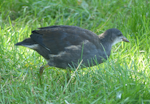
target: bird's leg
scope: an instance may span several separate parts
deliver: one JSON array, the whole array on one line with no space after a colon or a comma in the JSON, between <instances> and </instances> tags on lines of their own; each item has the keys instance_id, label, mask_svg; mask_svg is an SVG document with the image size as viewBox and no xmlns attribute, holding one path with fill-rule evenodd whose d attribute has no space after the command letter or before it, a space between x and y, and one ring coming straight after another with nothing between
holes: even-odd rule
<instances>
[{"instance_id":1,"label":"bird's leg","mask_svg":"<svg viewBox=\"0 0 150 104\"><path fill-rule=\"evenodd\" d=\"M45 68L49 67L49 65L47 64L42 66L41 65L39 72L41 77L41 75L42 75Z\"/></svg>"},{"instance_id":2,"label":"bird's leg","mask_svg":"<svg viewBox=\"0 0 150 104\"><path fill-rule=\"evenodd\" d=\"M40 85L42 85L41 79L44 69L48 67L50 65L47 64L42 66L41 65L39 72L39 77Z\"/></svg>"}]
</instances>

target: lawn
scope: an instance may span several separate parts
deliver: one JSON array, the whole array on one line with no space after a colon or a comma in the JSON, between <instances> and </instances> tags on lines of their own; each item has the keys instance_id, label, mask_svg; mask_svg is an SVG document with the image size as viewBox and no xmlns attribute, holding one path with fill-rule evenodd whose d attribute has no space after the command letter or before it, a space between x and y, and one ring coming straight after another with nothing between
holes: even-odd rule
<instances>
[{"instance_id":1,"label":"lawn","mask_svg":"<svg viewBox=\"0 0 150 104\"><path fill-rule=\"evenodd\" d=\"M0 103L3 104L71 104L150 104L150 99L150 49L150 0L76 0L6 0L0 0ZM38 75L40 66L44 65L46 62L39 54L32 50L24 47L16 47L14 44L30 36L32 30L34 30L40 27L50 26L53 25L72 25L87 29L99 34L110 28L117 28L122 31L123 35L129 39L130 43L121 42L113 46L110 57L106 62L95 66L77 70L72 72L72 78L68 83L66 70L53 67L45 68L42 78L42 85L39 84L39 79Z\"/></svg>"}]
</instances>

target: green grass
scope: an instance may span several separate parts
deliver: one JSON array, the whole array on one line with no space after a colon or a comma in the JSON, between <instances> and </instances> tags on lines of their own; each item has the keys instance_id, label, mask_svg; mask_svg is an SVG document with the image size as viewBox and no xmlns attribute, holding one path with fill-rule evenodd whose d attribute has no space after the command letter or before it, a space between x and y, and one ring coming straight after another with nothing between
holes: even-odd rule
<instances>
[{"instance_id":1,"label":"green grass","mask_svg":"<svg viewBox=\"0 0 150 104\"><path fill-rule=\"evenodd\" d=\"M146 0L97 0L49 0L0 0L0 103L5 104L29 104L35 103L38 104L61 104L59 103L67 104L72 104L150 104L150 80L149 82L150 74L150 47L149 49L150 41L150 1ZM110 28L118 28L128 39L131 43L121 43L113 46L110 58L104 63L93 67L82 69L78 69L71 81L67 86L66 71L60 69L51 67L44 70L42 81L43 86L37 85L39 83L38 74L40 66L46 63L42 57L32 50L22 47L15 47L14 44L30 36L32 30L45 26L49 26L51 25L73 25L88 29L98 34L99 34ZM63 92L65 88L65 93Z\"/></svg>"}]
</instances>

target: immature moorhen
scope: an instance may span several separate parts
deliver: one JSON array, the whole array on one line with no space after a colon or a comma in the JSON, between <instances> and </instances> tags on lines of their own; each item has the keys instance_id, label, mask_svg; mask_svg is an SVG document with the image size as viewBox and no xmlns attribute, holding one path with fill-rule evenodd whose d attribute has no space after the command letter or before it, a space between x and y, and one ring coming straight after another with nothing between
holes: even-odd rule
<instances>
[{"instance_id":1,"label":"immature moorhen","mask_svg":"<svg viewBox=\"0 0 150 104\"><path fill-rule=\"evenodd\" d=\"M83 60L82 65L83 66L91 66L102 63L105 59L106 61L110 54L112 46L121 41L129 42L129 40L123 36L123 35L120 30L114 28L106 30L105 32L100 35L96 35L96 34L88 30L80 28L81 27L71 26L65 26L61 25L63 26L51 26L47 27L39 28L39 30L34 30L30 36L30 38L28 38L16 44L15 45L28 47L36 51L46 59L48 63L47 65L60 68L66 69L72 67L77 67L78 64L81 59ZM45 66L40 67L40 73L41 75L43 71Z\"/></svg>"}]
</instances>

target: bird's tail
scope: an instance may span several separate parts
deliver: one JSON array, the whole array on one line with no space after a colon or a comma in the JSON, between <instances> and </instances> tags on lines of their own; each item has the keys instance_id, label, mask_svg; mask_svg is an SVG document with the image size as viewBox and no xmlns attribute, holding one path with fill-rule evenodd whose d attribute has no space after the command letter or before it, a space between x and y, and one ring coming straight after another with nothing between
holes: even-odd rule
<instances>
[{"instance_id":1,"label":"bird's tail","mask_svg":"<svg viewBox=\"0 0 150 104\"><path fill-rule=\"evenodd\" d=\"M27 47L33 49L37 49L38 48L38 44L30 38L28 38L26 39L21 42L16 43L15 45L18 46L22 46Z\"/></svg>"}]
</instances>

